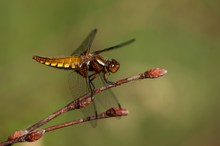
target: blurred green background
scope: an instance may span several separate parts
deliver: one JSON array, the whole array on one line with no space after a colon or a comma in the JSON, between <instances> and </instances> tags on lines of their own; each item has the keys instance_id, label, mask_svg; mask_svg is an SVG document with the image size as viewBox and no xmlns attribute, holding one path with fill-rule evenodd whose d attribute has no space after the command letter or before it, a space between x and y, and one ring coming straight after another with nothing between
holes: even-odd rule
<instances>
[{"instance_id":1,"label":"blurred green background","mask_svg":"<svg viewBox=\"0 0 220 146\"><path fill-rule=\"evenodd\" d=\"M32 60L32 55L53 56L65 56L71 54L93 28L98 28L98 33L92 47L100 49L114 45L132 38L137 38L136 42L123 48L103 54L120 62L121 66L120 71L111 76L112 81L143 72L149 68L160 67L168 70L168 74L161 78L154 80L144 80L130 83L112 90L117 94L122 105L129 110L129 116L119 119L108 119L99 121L97 128L92 128L88 123L66 128L46 134L41 140L33 143L16 144L22 146L32 145L39 146L70 145L101 145L109 146L130 145L166 146L193 146L197 145L204 146L220 146L220 140L220 99L219 81L220 41L220 0L189 0L181 1L169 0L165 1L161 0L115 0L103 1L99 0L89 1L57 0L53 1L5 0L0 0L0 64L1 68L0 75L0 92L1 96L0 109L0 141L5 140L9 134L16 130L24 129L58 109L72 100L67 81L69 72L64 70L58 70L41 65ZM62 116L50 124L62 122L82 116L80 111L75 111Z\"/></svg>"}]
</instances>

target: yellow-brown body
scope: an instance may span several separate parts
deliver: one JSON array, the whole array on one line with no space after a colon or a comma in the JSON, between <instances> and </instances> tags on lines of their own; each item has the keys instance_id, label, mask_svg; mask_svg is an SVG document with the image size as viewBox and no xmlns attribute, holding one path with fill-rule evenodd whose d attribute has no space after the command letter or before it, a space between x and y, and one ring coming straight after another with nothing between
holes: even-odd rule
<instances>
[{"instance_id":1,"label":"yellow-brown body","mask_svg":"<svg viewBox=\"0 0 220 146\"><path fill-rule=\"evenodd\" d=\"M53 67L63 69L72 69L70 70L78 69L80 66L82 62L82 58L80 56L76 56L60 57L48 57L34 56L33 59L40 63Z\"/></svg>"}]
</instances>

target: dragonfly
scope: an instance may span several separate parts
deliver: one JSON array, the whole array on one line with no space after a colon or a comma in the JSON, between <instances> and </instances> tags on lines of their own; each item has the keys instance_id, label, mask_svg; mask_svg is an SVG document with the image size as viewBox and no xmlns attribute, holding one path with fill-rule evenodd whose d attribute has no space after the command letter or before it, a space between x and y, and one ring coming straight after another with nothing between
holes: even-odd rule
<instances>
[{"instance_id":1,"label":"dragonfly","mask_svg":"<svg viewBox=\"0 0 220 146\"><path fill-rule=\"evenodd\" d=\"M108 78L109 75L118 71L120 67L120 63L114 59L110 59L99 54L120 48L129 44L133 43L136 39L131 39L117 45L103 49L92 52L90 52L90 48L98 30L94 28L81 44L71 55L63 57L53 57L33 56L33 59L42 64L52 67L60 69L71 70L73 71L69 78L69 85L74 98L76 99L89 91L91 93L92 105L90 104L84 108L82 110L85 116L93 114L97 115L97 102L103 104L107 104L111 103L107 101L103 101L105 97L101 97L96 101L96 97L94 96L94 92L97 87L95 80L99 77L99 84L104 85L112 84L113 82L109 81ZM114 106L121 108L121 105L115 95L111 90L108 90L108 95L104 94L103 96L108 96L108 99L110 99ZM96 122L93 122L92 126L94 127L96 126ZM110 107L102 106L106 109Z\"/></svg>"}]
</instances>

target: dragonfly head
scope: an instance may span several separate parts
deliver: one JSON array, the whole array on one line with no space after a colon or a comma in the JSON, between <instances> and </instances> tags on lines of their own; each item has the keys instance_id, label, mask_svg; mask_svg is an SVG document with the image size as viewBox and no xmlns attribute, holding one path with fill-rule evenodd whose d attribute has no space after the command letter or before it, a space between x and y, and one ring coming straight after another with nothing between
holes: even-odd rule
<instances>
[{"instance_id":1,"label":"dragonfly head","mask_svg":"<svg viewBox=\"0 0 220 146\"><path fill-rule=\"evenodd\" d=\"M120 67L119 61L118 63L115 59L111 59L110 61L109 59L107 65L108 63L107 68L107 70L112 73L118 72L117 71Z\"/></svg>"}]
</instances>

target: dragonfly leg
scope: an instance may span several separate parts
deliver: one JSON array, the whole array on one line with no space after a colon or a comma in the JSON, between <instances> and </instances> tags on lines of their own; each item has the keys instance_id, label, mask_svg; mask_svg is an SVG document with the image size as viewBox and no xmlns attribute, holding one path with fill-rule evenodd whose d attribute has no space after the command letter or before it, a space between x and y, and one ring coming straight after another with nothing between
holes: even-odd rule
<instances>
[{"instance_id":1,"label":"dragonfly leg","mask_svg":"<svg viewBox=\"0 0 220 146\"><path fill-rule=\"evenodd\" d=\"M93 99L93 95L95 91L95 84L94 86L93 81L98 75L99 74L96 73L92 74L88 76L89 88L91 92L91 96Z\"/></svg>"},{"instance_id":2,"label":"dragonfly leg","mask_svg":"<svg viewBox=\"0 0 220 146\"><path fill-rule=\"evenodd\" d=\"M107 73L103 73L103 77L106 84L114 84L114 82L109 81L107 78Z\"/></svg>"},{"instance_id":3,"label":"dragonfly leg","mask_svg":"<svg viewBox=\"0 0 220 146\"><path fill-rule=\"evenodd\" d=\"M95 87L93 83L89 80L89 89L91 93L91 97L93 101L93 96L95 91Z\"/></svg>"},{"instance_id":4,"label":"dragonfly leg","mask_svg":"<svg viewBox=\"0 0 220 146\"><path fill-rule=\"evenodd\" d=\"M92 82L98 75L98 73L94 73L88 76L90 82Z\"/></svg>"},{"instance_id":5,"label":"dragonfly leg","mask_svg":"<svg viewBox=\"0 0 220 146\"><path fill-rule=\"evenodd\" d=\"M91 100L94 102L92 102L95 112L96 119L98 117L98 113L96 107L94 99L94 96L93 96L95 92L95 86L92 81L96 78L98 74L94 73L95 74L92 74L88 76L88 80L89 84L87 85L89 85L89 89L91 93Z\"/></svg>"}]
</instances>

